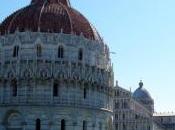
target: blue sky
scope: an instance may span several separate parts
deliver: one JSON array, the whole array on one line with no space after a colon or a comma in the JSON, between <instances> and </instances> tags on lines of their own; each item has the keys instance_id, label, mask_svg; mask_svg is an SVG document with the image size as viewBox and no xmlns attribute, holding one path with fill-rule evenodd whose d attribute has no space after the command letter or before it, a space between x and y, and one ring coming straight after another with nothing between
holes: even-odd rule
<instances>
[{"instance_id":1,"label":"blue sky","mask_svg":"<svg viewBox=\"0 0 175 130\"><path fill-rule=\"evenodd\" d=\"M173 0L106 0L71 0L72 6L77 9L89 19L89 21L93 23L109 46L112 52L116 52L116 55L111 55L113 64L114 62L115 79L119 81L119 85L127 89L132 88L132 92L138 87L138 83L141 78L144 83L144 87L150 92L155 101L155 110L158 112L171 111L175 110L175 90L175 26L175 7L174 9L175 1ZM14 11L28 4L31 0L0 0L0 21L4 20L3 19Z\"/></svg>"}]
</instances>

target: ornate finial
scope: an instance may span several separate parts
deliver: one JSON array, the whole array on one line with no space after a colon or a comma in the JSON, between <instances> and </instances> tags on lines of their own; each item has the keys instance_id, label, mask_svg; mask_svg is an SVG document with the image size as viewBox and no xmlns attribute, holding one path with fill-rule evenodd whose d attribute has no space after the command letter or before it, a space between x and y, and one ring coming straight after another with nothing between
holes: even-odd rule
<instances>
[{"instance_id":1,"label":"ornate finial","mask_svg":"<svg viewBox=\"0 0 175 130\"><path fill-rule=\"evenodd\" d=\"M142 88L143 87L143 83L141 79L139 83L139 88Z\"/></svg>"},{"instance_id":2,"label":"ornate finial","mask_svg":"<svg viewBox=\"0 0 175 130\"><path fill-rule=\"evenodd\" d=\"M66 6L70 6L70 4L69 0L31 0L31 4L41 3L48 2L56 3L60 3Z\"/></svg>"}]
</instances>

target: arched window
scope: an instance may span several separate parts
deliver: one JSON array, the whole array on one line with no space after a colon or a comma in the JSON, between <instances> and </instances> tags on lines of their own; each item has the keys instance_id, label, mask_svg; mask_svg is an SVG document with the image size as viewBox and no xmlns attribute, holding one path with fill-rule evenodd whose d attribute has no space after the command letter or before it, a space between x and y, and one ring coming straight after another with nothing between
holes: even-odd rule
<instances>
[{"instance_id":1,"label":"arched window","mask_svg":"<svg viewBox=\"0 0 175 130\"><path fill-rule=\"evenodd\" d=\"M125 109L128 108L128 103L126 102L125 101L123 105Z\"/></svg>"},{"instance_id":2,"label":"arched window","mask_svg":"<svg viewBox=\"0 0 175 130\"><path fill-rule=\"evenodd\" d=\"M42 53L42 48L40 44L38 44L36 48L37 50L37 57L41 57Z\"/></svg>"},{"instance_id":3,"label":"arched window","mask_svg":"<svg viewBox=\"0 0 175 130\"><path fill-rule=\"evenodd\" d=\"M102 123L100 121L99 126L99 130L102 130Z\"/></svg>"},{"instance_id":4,"label":"arched window","mask_svg":"<svg viewBox=\"0 0 175 130\"><path fill-rule=\"evenodd\" d=\"M17 96L17 82L18 81L15 80L11 81L12 91L12 96L15 97Z\"/></svg>"},{"instance_id":5,"label":"arched window","mask_svg":"<svg viewBox=\"0 0 175 130\"><path fill-rule=\"evenodd\" d=\"M118 130L118 124L115 124L115 130Z\"/></svg>"},{"instance_id":6,"label":"arched window","mask_svg":"<svg viewBox=\"0 0 175 130\"><path fill-rule=\"evenodd\" d=\"M120 104L118 103L120 102L116 102L115 104L115 108L118 109Z\"/></svg>"},{"instance_id":7,"label":"arched window","mask_svg":"<svg viewBox=\"0 0 175 130\"><path fill-rule=\"evenodd\" d=\"M58 83L54 82L53 87L53 96L56 97L58 96Z\"/></svg>"},{"instance_id":8,"label":"arched window","mask_svg":"<svg viewBox=\"0 0 175 130\"><path fill-rule=\"evenodd\" d=\"M123 114L123 119L125 119L125 114Z\"/></svg>"},{"instance_id":9,"label":"arched window","mask_svg":"<svg viewBox=\"0 0 175 130\"><path fill-rule=\"evenodd\" d=\"M59 46L58 49L58 58L64 58L64 48L61 46Z\"/></svg>"},{"instance_id":10,"label":"arched window","mask_svg":"<svg viewBox=\"0 0 175 130\"><path fill-rule=\"evenodd\" d=\"M138 115L136 113L135 118L136 119L138 119Z\"/></svg>"},{"instance_id":11,"label":"arched window","mask_svg":"<svg viewBox=\"0 0 175 130\"><path fill-rule=\"evenodd\" d=\"M115 120L118 120L119 117L118 114L115 114Z\"/></svg>"},{"instance_id":12,"label":"arched window","mask_svg":"<svg viewBox=\"0 0 175 130\"><path fill-rule=\"evenodd\" d=\"M35 130L40 130L41 128L41 123L40 119L36 119L36 125Z\"/></svg>"},{"instance_id":13,"label":"arched window","mask_svg":"<svg viewBox=\"0 0 175 130\"><path fill-rule=\"evenodd\" d=\"M7 125L7 129L2 129L2 127L0 127L0 130L23 130L22 127L23 129L23 124L26 124L26 122L24 121L22 116L17 112L11 112L13 113L9 112L11 113L10 115L8 111L8 115L7 113L5 120L4 121L5 124L9 124Z\"/></svg>"},{"instance_id":14,"label":"arched window","mask_svg":"<svg viewBox=\"0 0 175 130\"><path fill-rule=\"evenodd\" d=\"M61 130L66 130L65 125L65 120L63 118L61 121Z\"/></svg>"},{"instance_id":15,"label":"arched window","mask_svg":"<svg viewBox=\"0 0 175 130\"><path fill-rule=\"evenodd\" d=\"M87 90L88 89L84 88L84 99L88 98L87 97Z\"/></svg>"},{"instance_id":16,"label":"arched window","mask_svg":"<svg viewBox=\"0 0 175 130\"><path fill-rule=\"evenodd\" d=\"M17 45L16 45L13 50L13 57L18 57L19 50L19 46Z\"/></svg>"},{"instance_id":17,"label":"arched window","mask_svg":"<svg viewBox=\"0 0 175 130\"><path fill-rule=\"evenodd\" d=\"M78 56L78 60L82 61L83 59L83 50L81 49L79 49Z\"/></svg>"},{"instance_id":18,"label":"arched window","mask_svg":"<svg viewBox=\"0 0 175 130\"><path fill-rule=\"evenodd\" d=\"M47 70L43 70L45 69L41 70L40 71L40 76L43 78L47 78L48 77L48 73Z\"/></svg>"},{"instance_id":19,"label":"arched window","mask_svg":"<svg viewBox=\"0 0 175 130\"><path fill-rule=\"evenodd\" d=\"M85 121L83 121L83 130L87 130L87 122Z\"/></svg>"},{"instance_id":20,"label":"arched window","mask_svg":"<svg viewBox=\"0 0 175 130\"><path fill-rule=\"evenodd\" d=\"M124 122L123 125L123 130L126 130L126 126Z\"/></svg>"}]
</instances>

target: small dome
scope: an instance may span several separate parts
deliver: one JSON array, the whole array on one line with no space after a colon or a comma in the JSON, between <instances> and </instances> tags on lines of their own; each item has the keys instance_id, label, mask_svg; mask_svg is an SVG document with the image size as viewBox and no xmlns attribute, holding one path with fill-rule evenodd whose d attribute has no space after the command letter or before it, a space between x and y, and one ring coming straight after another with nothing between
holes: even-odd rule
<instances>
[{"instance_id":1,"label":"small dome","mask_svg":"<svg viewBox=\"0 0 175 130\"><path fill-rule=\"evenodd\" d=\"M78 35L78 36L82 35L86 38L91 40L95 40L102 41L100 36L96 30L84 16L70 6L69 0L32 0L31 4L30 5L19 10L15 12L4 20L1 24L0 27L0 34L2 35L10 33L14 33L17 29L19 32L23 32L27 30L30 31L35 32L39 31L40 32L59 33L61 32L67 34L71 34Z\"/></svg>"},{"instance_id":2,"label":"small dome","mask_svg":"<svg viewBox=\"0 0 175 130\"><path fill-rule=\"evenodd\" d=\"M153 100L151 96L148 91L144 88L143 87L143 83L144 82L140 81L139 85L139 89L138 87L133 94L133 98L140 101L142 100L143 101L152 101Z\"/></svg>"}]
</instances>

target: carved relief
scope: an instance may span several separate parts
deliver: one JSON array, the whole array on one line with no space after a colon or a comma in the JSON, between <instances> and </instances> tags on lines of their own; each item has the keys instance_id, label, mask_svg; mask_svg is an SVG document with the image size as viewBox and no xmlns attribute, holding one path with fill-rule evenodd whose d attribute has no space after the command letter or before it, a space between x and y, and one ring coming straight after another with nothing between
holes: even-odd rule
<instances>
[{"instance_id":1,"label":"carved relief","mask_svg":"<svg viewBox=\"0 0 175 130\"><path fill-rule=\"evenodd\" d=\"M13 110L11 110L7 112L4 118L4 122L3 120L4 125L7 130L14 129L22 130L23 126L26 125L25 121L21 114L17 111Z\"/></svg>"},{"instance_id":2,"label":"carved relief","mask_svg":"<svg viewBox=\"0 0 175 130\"><path fill-rule=\"evenodd\" d=\"M52 81L58 81L63 84L58 86L60 92L61 90L61 95L57 97L59 100L53 102L57 104L60 103L70 103L82 105L86 103L95 107L101 106L101 108L106 107L104 100L100 94L103 92L103 95L109 95L110 92L108 88L112 78L111 72L106 68L99 68L99 66L94 64L90 62L93 56L97 55L103 46L96 43L92 43L92 41L86 41L85 42L83 38L75 39L79 42L71 41L73 42L70 46L70 43L63 43L68 40L61 39L61 43L58 41L59 37L53 39L47 38L50 35L45 35L41 34L34 36L31 33L31 38L29 42L24 36L19 36L21 42L25 40L25 50L31 51L29 53L24 51L21 46L20 55L12 61L7 61L4 59L8 64L3 65L1 69L5 73L2 75L4 78L11 79L17 78L20 86L19 93L19 100L14 102L22 101L26 103L52 103L52 87L53 85ZM49 60L47 54L51 56L55 56L58 52L58 45L63 45L66 56L61 56L61 58L51 58ZM84 87L87 88L88 95L92 95L92 97L86 99L86 102L80 100ZM42 51L38 49L40 53L45 54L40 57L37 57L36 46L40 42L45 50ZM78 49L83 47L83 53L81 58L79 57L82 61L78 60ZM3 47L10 48L10 46L5 46L5 43ZM24 54L22 53L26 53L24 57L20 57ZM93 55L88 55L92 52L93 50ZM33 100L37 97L37 101ZM47 49L50 49L48 54ZM64 37L69 38L67 35ZM69 83L73 81L73 84ZM49 41L44 41L47 39ZM69 87L69 89L67 88L64 87ZM10 102L10 100L7 101Z\"/></svg>"},{"instance_id":3,"label":"carved relief","mask_svg":"<svg viewBox=\"0 0 175 130\"><path fill-rule=\"evenodd\" d=\"M5 74L5 78L10 79L12 79L16 77L15 72L11 69L10 69L6 71Z\"/></svg>"}]
</instances>

